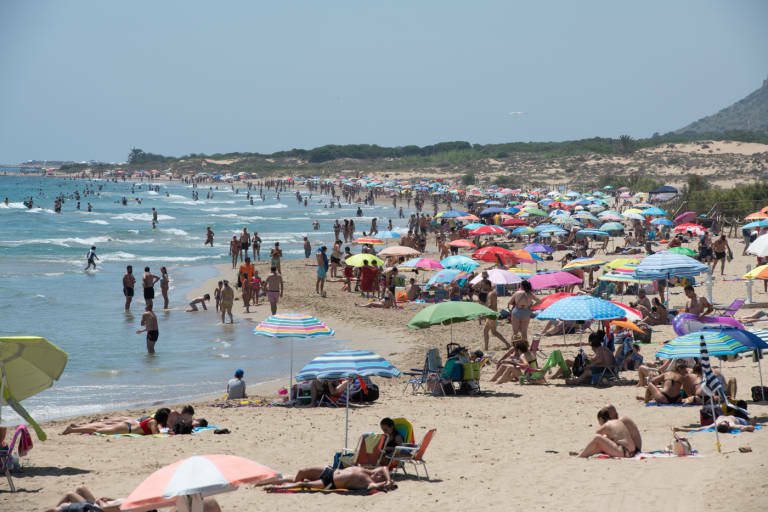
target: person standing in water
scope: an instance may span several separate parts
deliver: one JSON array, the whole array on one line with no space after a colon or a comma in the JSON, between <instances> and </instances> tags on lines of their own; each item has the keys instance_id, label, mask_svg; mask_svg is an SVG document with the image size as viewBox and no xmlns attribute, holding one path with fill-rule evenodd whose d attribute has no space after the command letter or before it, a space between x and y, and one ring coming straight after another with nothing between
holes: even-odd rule
<instances>
[{"instance_id":1,"label":"person standing in water","mask_svg":"<svg viewBox=\"0 0 768 512\"><path fill-rule=\"evenodd\" d=\"M236 264L238 260L240 252L240 243L236 235L233 235L232 239L230 242L230 254L232 258L232 268L234 269L236 268Z\"/></svg>"},{"instance_id":2,"label":"person standing in water","mask_svg":"<svg viewBox=\"0 0 768 512\"><path fill-rule=\"evenodd\" d=\"M248 251L250 247L250 241L251 243L250 235L247 231L247 227L243 227L242 232L240 235L240 260L243 262L248 255Z\"/></svg>"},{"instance_id":3,"label":"person standing in water","mask_svg":"<svg viewBox=\"0 0 768 512\"><path fill-rule=\"evenodd\" d=\"M134 295L134 288L136 280L135 276L132 273L132 266L128 265L126 268L126 272L123 277L122 284L123 282L123 290L125 298L125 310L129 311L131 302Z\"/></svg>"},{"instance_id":4,"label":"person standing in water","mask_svg":"<svg viewBox=\"0 0 768 512\"><path fill-rule=\"evenodd\" d=\"M209 225L208 227L207 225L206 232L206 239L204 243L204 247L206 245L211 245L209 246L213 247L214 239L214 233Z\"/></svg>"},{"instance_id":5,"label":"person standing in water","mask_svg":"<svg viewBox=\"0 0 768 512\"><path fill-rule=\"evenodd\" d=\"M143 293L146 305L150 306L150 309L153 304L154 294L154 284L161 278L158 276L150 273L150 267L146 266L142 279L143 289Z\"/></svg>"},{"instance_id":6,"label":"person standing in water","mask_svg":"<svg viewBox=\"0 0 768 512\"><path fill-rule=\"evenodd\" d=\"M169 289L169 278L166 267L162 266L161 269L161 276L159 280L161 291L162 296L164 300L164 309L168 309L169 305L168 291Z\"/></svg>"},{"instance_id":7,"label":"person standing in water","mask_svg":"<svg viewBox=\"0 0 768 512\"><path fill-rule=\"evenodd\" d=\"M94 269L96 269L96 265L95 260L99 259L95 252L97 247L93 246L92 246L87 255L87 265L84 270L87 271L92 265Z\"/></svg>"},{"instance_id":8,"label":"person standing in water","mask_svg":"<svg viewBox=\"0 0 768 512\"><path fill-rule=\"evenodd\" d=\"M220 293L221 301L220 305L221 309L221 314L222 324L226 323L225 320L225 315L228 314L230 319L230 323L233 323L232 309L234 298L234 290L229 286L229 282L225 279L223 282L223 287Z\"/></svg>"},{"instance_id":9,"label":"person standing in water","mask_svg":"<svg viewBox=\"0 0 768 512\"><path fill-rule=\"evenodd\" d=\"M145 311L142 317L141 324L144 328L136 331L137 335L143 332L146 332L146 341L147 351L150 355L155 353L154 348L159 336L159 330L157 318L152 309L152 305L150 301L145 307Z\"/></svg>"},{"instance_id":10,"label":"person standing in water","mask_svg":"<svg viewBox=\"0 0 768 512\"><path fill-rule=\"evenodd\" d=\"M152 210L152 215L153 229L154 227L158 221L158 214L156 208L153 207Z\"/></svg>"},{"instance_id":11,"label":"person standing in water","mask_svg":"<svg viewBox=\"0 0 768 512\"><path fill-rule=\"evenodd\" d=\"M265 280L264 283L266 290L268 301L269 301L272 315L277 314L277 307L279 299L283 295L284 287L283 279L279 273L276 266L272 264L271 268L271 272Z\"/></svg>"},{"instance_id":12,"label":"person standing in water","mask_svg":"<svg viewBox=\"0 0 768 512\"><path fill-rule=\"evenodd\" d=\"M274 248L270 251L271 262L272 266L276 268L277 272L281 274L281 259L283 254L278 242L275 242Z\"/></svg>"},{"instance_id":13,"label":"person standing in water","mask_svg":"<svg viewBox=\"0 0 768 512\"><path fill-rule=\"evenodd\" d=\"M254 232L252 238L253 255L253 259L260 262L260 250L262 241L260 237L258 236L258 232Z\"/></svg>"}]
</instances>

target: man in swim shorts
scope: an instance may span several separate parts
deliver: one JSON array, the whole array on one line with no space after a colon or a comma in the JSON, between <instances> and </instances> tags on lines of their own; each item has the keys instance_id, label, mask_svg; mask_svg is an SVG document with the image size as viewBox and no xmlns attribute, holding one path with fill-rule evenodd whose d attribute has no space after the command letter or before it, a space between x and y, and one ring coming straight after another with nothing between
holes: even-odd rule
<instances>
[{"instance_id":1,"label":"man in swim shorts","mask_svg":"<svg viewBox=\"0 0 768 512\"><path fill-rule=\"evenodd\" d=\"M629 431L624 423L618 419L611 419L608 411L601 409L597 415L600 426L595 433L593 438L582 451L578 457L587 458L594 455L603 453L613 457L622 458L630 458L635 456L638 450Z\"/></svg>"},{"instance_id":2,"label":"man in swim shorts","mask_svg":"<svg viewBox=\"0 0 768 512\"><path fill-rule=\"evenodd\" d=\"M152 304L150 303L145 306L145 311L143 315L142 314L141 325L145 327L135 332L139 334L146 331L146 339L147 351L150 355L155 353L154 348L159 336L159 330L157 318L152 309Z\"/></svg>"},{"instance_id":3,"label":"man in swim shorts","mask_svg":"<svg viewBox=\"0 0 768 512\"><path fill-rule=\"evenodd\" d=\"M134 295L134 287L136 280L135 276L132 273L132 266L128 265L126 268L126 274L124 274L122 281L123 286L123 290L125 298L125 310L129 311L131 302Z\"/></svg>"},{"instance_id":4,"label":"man in swim shorts","mask_svg":"<svg viewBox=\"0 0 768 512\"><path fill-rule=\"evenodd\" d=\"M283 254L278 242L275 242L274 248L270 251L271 265L277 268L277 272L281 274L281 264L280 262Z\"/></svg>"},{"instance_id":5,"label":"man in swim shorts","mask_svg":"<svg viewBox=\"0 0 768 512\"><path fill-rule=\"evenodd\" d=\"M223 283L223 287L220 293L221 300L220 298L221 315L222 323L226 323L225 320L225 315L229 314L230 323L233 323L232 309L234 298L234 291L229 285L228 281L224 279Z\"/></svg>"},{"instance_id":6,"label":"man in swim shorts","mask_svg":"<svg viewBox=\"0 0 768 512\"><path fill-rule=\"evenodd\" d=\"M240 243L240 259L243 260L248 256L250 245L250 235L247 231L247 227L243 227L242 232L239 239Z\"/></svg>"},{"instance_id":7,"label":"man in swim shorts","mask_svg":"<svg viewBox=\"0 0 768 512\"><path fill-rule=\"evenodd\" d=\"M153 304L154 292L154 284L160 280L160 276L155 275L150 272L150 267L146 266L142 279L144 299L145 299L145 304L151 308Z\"/></svg>"},{"instance_id":8,"label":"man in swim shorts","mask_svg":"<svg viewBox=\"0 0 768 512\"><path fill-rule=\"evenodd\" d=\"M720 237L715 240L713 244L714 258L711 269L713 274L718 262L721 262L721 277L724 273L724 269L726 261L726 256L731 250L728 244L727 238L724 232Z\"/></svg>"},{"instance_id":9,"label":"man in swim shorts","mask_svg":"<svg viewBox=\"0 0 768 512\"><path fill-rule=\"evenodd\" d=\"M310 467L299 470L295 477L276 481L274 485L267 486L265 490L284 489L336 489L359 490L380 490L385 491L397 488L391 478L389 471L386 466L381 466L374 469L368 469L358 466L354 466L343 469L334 469L329 466L321 467Z\"/></svg>"},{"instance_id":10,"label":"man in swim shorts","mask_svg":"<svg viewBox=\"0 0 768 512\"><path fill-rule=\"evenodd\" d=\"M267 297L270 304L271 312L273 315L277 313L277 307L279 298L283 296L284 286L283 280L281 276L277 271L277 267L273 264L270 269L272 271L264 281L264 284L266 288Z\"/></svg>"},{"instance_id":11,"label":"man in swim shorts","mask_svg":"<svg viewBox=\"0 0 768 512\"><path fill-rule=\"evenodd\" d=\"M92 265L94 269L96 269L96 265L95 260L99 259L95 252L96 248L95 246L92 246L87 255L87 265L84 270L89 270L89 269Z\"/></svg>"},{"instance_id":12,"label":"man in swim shorts","mask_svg":"<svg viewBox=\"0 0 768 512\"><path fill-rule=\"evenodd\" d=\"M322 246L316 253L317 272L316 291L319 295L324 295L324 285L326 280L328 265L327 246Z\"/></svg>"}]
</instances>

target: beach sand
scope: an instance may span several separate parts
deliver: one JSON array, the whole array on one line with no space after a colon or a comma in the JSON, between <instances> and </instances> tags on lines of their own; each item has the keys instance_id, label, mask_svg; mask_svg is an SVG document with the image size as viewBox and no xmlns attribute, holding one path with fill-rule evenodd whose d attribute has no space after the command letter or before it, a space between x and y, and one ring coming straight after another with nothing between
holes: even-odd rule
<instances>
[{"instance_id":1,"label":"beach sand","mask_svg":"<svg viewBox=\"0 0 768 512\"><path fill-rule=\"evenodd\" d=\"M224 511L270 510L300 512L320 509L433 510L529 508L539 510L641 510L663 506L670 510L710 509L723 502L740 511L763 510L768 502L765 489L768 430L736 435L721 435L722 453L717 454L713 432L687 435L699 457L634 460L585 460L568 455L572 451L580 451L591 438L597 425L596 412L604 403L612 403L639 425L645 450L663 450L672 439L670 427L698 424L700 407L646 407L635 399L643 390L632 385L603 388L566 386L558 379L547 385L490 384L491 370L485 368L480 382L485 394L474 397L437 397L404 393L405 380L374 379L381 387L381 398L373 405L349 409L350 442L353 446L362 432L377 431L381 417L406 417L413 423L417 441L432 427L438 431L425 456L431 480L399 479L397 491L366 496L266 494L262 489L249 486L216 497ZM161 467L194 454L226 453L248 457L290 476L302 467L330 464L334 453L344 447L344 409L316 408L248 407L225 409L210 406L214 397L194 402L198 416L231 431L230 435L214 435L212 431L169 438L111 438L83 435L59 435L67 424L88 419L83 417L46 423L49 441L37 441L15 481L20 491L12 495L0 484L0 510L41 510L56 503L62 494L84 484L98 496L125 497L149 474ZM404 370L421 365L426 348L443 348L449 340L449 328L440 326L414 332L404 325L422 306L408 305L398 310L363 309L353 306L365 302L359 295L341 292L342 283L327 283L325 300L314 293L315 269L303 260L284 262L286 293L279 310L307 312L318 316L337 331L337 340L351 340L350 347L375 350ZM749 399L749 387L759 384L756 364L748 357L722 364L725 375L739 379L738 398ZM474 349L482 347L482 332L475 321L454 325L454 339ZM744 282L722 282L717 272L714 302L726 304L744 295ZM578 335L567 336L568 347L560 347L562 336L542 338L541 349L546 352L559 347L567 357L575 355ZM730 240L737 258L727 266L727 277L738 277L755 258L739 257L743 245ZM286 383L287 378L249 388L249 394L277 400L276 391ZM240 314L240 302L234 303L239 322L257 322L269 316L269 305L261 305L250 314ZM660 342L674 336L670 326L655 328L654 341ZM768 405L750 405L751 414L764 422L768 417ZM642 345L642 355L650 359L660 345ZM671 296L672 307L684 304L680 287ZM760 281L755 285L755 301L767 301ZM231 265L219 265L223 277L232 279ZM215 278L189 296L212 290ZM153 412L153 408L125 412L133 417ZM537 333L544 324L533 320L530 330ZM501 343L491 338L491 347L499 354ZM264 262L258 267L263 277L269 272ZM511 328L505 323L501 332L511 337ZM246 369L246 381L259 380ZM750 446L751 453L739 453L741 446ZM626 372L625 377L635 379L635 372ZM229 376L222 376L222 392Z\"/></svg>"}]
</instances>

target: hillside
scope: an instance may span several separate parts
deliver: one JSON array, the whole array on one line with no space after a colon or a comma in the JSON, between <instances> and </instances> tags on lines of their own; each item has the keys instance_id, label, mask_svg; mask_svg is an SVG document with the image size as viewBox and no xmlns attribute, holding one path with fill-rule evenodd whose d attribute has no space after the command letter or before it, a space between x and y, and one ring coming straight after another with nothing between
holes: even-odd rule
<instances>
[{"instance_id":1,"label":"hillside","mask_svg":"<svg viewBox=\"0 0 768 512\"><path fill-rule=\"evenodd\" d=\"M735 131L768 132L768 79L765 79L761 87L744 98L712 115L702 118L673 133L682 134L709 134Z\"/></svg>"}]
</instances>

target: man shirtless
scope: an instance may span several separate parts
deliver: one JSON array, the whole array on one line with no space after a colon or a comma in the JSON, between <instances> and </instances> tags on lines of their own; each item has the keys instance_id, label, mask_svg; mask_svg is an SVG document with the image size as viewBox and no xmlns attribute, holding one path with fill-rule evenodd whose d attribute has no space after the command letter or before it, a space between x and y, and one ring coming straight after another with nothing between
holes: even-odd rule
<instances>
[{"instance_id":1,"label":"man shirtless","mask_svg":"<svg viewBox=\"0 0 768 512\"><path fill-rule=\"evenodd\" d=\"M272 264L271 268L271 272L264 281L264 285L266 288L267 297L270 304L271 312L273 315L277 313L277 307L279 298L283 296L284 289L284 285L282 277L278 272L278 267Z\"/></svg>"},{"instance_id":2,"label":"man shirtless","mask_svg":"<svg viewBox=\"0 0 768 512\"><path fill-rule=\"evenodd\" d=\"M240 244L240 249L239 256L241 261L244 261L248 254L250 246L250 235L247 231L247 227L243 227L239 238Z\"/></svg>"},{"instance_id":3,"label":"man shirtless","mask_svg":"<svg viewBox=\"0 0 768 512\"><path fill-rule=\"evenodd\" d=\"M683 387L683 378L688 374L686 361L680 360L676 360L673 364L673 370L661 374L648 380L646 392L644 397L637 396L637 400L642 400L647 403L653 400L661 404L673 404L681 402L680 392Z\"/></svg>"},{"instance_id":4,"label":"man shirtless","mask_svg":"<svg viewBox=\"0 0 768 512\"><path fill-rule=\"evenodd\" d=\"M328 466L322 467L318 466L301 469L294 478L279 480L264 488L268 490L281 489L336 489L359 490L380 490L385 491L396 488L386 466L381 466L374 469L368 469L358 466L354 466L343 469L334 469Z\"/></svg>"},{"instance_id":5,"label":"man shirtless","mask_svg":"<svg viewBox=\"0 0 768 512\"><path fill-rule=\"evenodd\" d=\"M153 304L154 292L154 284L160 280L160 276L155 275L150 272L150 267L147 266L142 277L143 291L144 298L145 300L145 304L151 308Z\"/></svg>"},{"instance_id":6,"label":"man shirtless","mask_svg":"<svg viewBox=\"0 0 768 512\"><path fill-rule=\"evenodd\" d=\"M152 304L148 303L145 307L145 313L142 315L141 324L145 328L136 331L137 335L143 332L146 332L146 343L147 351L150 355L155 353L154 348L159 336L159 330L157 318L152 309Z\"/></svg>"},{"instance_id":7,"label":"man shirtless","mask_svg":"<svg viewBox=\"0 0 768 512\"><path fill-rule=\"evenodd\" d=\"M223 283L223 287L221 290L220 295L221 299L220 300L221 316L222 324L226 323L225 320L225 315L229 314L230 323L233 323L232 309L234 298L234 290L229 285L228 281L224 279Z\"/></svg>"},{"instance_id":8,"label":"man shirtless","mask_svg":"<svg viewBox=\"0 0 768 512\"><path fill-rule=\"evenodd\" d=\"M405 290L406 294L407 301L413 301L419 298L421 293L421 289L416 283L414 278L411 278L408 285Z\"/></svg>"},{"instance_id":9,"label":"man shirtless","mask_svg":"<svg viewBox=\"0 0 768 512\"><path fill-rule=\"evenodd\" d=\"M712 305L703 297L698 297L692 285L686 285L684 288L685 296L689 299L685 307L685 312L696 315L700 318L706 316L714 311Z\"/></svg>"},{"instance_id":10,"label":"man shirtless","mask_svg":"<svg viewBox=\"0 0 768 512\"><path fill-rule=\"evenodd\" d=\"M230 254L232 258L232 268L234 269L236 268L236 264L239 258L240 252L240 243L236 235L233 235L232 239L229 244L230 248Z\"/></svg>"},{"instance_id":11,"label":"man shirtless","mask_svg":"<svg viewBox=\"0 0 768 512\"><path fill-rule=\"evenodd\" d=\"M613 404L607 404L600 410L607 412L611 420L619 420L625 425L635 445L637 452L642 451L642 439L638 428L634 421L625 416L620 416Z\"/></svg>"},{"instance_id":12,"label":"man shirtless","mask_svg":"<svg viewBox=\"0 0 768 512\"><path fill-rule=\"evenodd\" d=\"M128 265L125 273L122 280L123 287L123 291L125 296L125 310L129 311L131 302L134 295L134 288L136 280L135 276L132 273L132 266Z\"/></svg>"},{"instance_id":13,"label":"man shirtless","mask_svg":"<svg viewBox=\"0 0 768 512\"><path fill-rule=\"evenodd\" d=\"M714 273L716 267L718 262L721 262L721 277L724 273L724 265L725 267L727 253L731 250L728 244L728 242L725 234L723 234L714 241L712 246L714 254L714 257L711 270Z\"/></svg>"},{"instance_id":14,"label":"man shirtless","mask_svg":"<svg viewBox=\"0 0 768 512\"><path fill-rule=\"evenodd\" d=\"M625 423L618 419L611 419L608 411L601 409L597 415L600 426L597 430L593 438L579 455L579 457L586 458L598 454L603 453L613 457L623 458L629 458L634 457L639 450L635 444L629 431Z\"/></svg>"},{"instance_id":15,"label":"man shirtless","mask_svg":"<svg viewBox=\"0 0 768 512\"><path fill-rule=\"evenodd\" d=\"M492 317L486 317L483 333L485 350L488 351L489 347L489 334L493 334L497 338L501 340L505 345L508 350L511 346L510 344L505 338L497 329L497 319ZM497 298L497 292L496 287L493 287L487 295L486 302L486 306L494 311L498 311Z\"/></svg>"},{"instance_id":16,"label":"man shirtless","mask_svg":"<svg viewBox=\"0 0 768 512\"><path fill-rule=\"evenodd\" d=\"M723 433L728 433L733 429L740 431L746 431L751 432L755 430L754 425L750 425L745 419L736 416L722 415L716 418L714 425L718 432ZM713 424L693 428L683 427L672 427L673 432L699 432L713 427Z\"/></svg>"}]
</instances>

